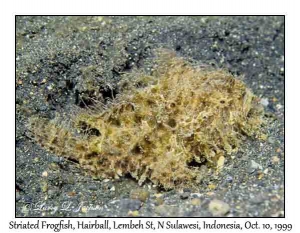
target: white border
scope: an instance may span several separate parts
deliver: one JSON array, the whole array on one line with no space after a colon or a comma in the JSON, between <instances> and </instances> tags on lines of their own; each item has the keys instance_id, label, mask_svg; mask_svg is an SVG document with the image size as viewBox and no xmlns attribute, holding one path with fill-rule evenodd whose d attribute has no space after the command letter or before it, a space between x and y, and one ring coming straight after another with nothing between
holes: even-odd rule
<instances>
[{"instance_id":1,"label":"white border","mask_svg":"<svg viewBox=\"0 0 300 233\"><path fill-rule=\"evenodd\" d=\"M14 62L15 56L14 52L15 46L15 14L95 14L99 15L104 14L192 14L202 15L231 14L286 14L286 126L286 219L258 219L258 221L267 223L276 222L280 222L293 223L293 232L300 232L299 229L298 217L300 208L299 203L299 167L300 163L299 158L299 118L299 92L300 85L299 80L299 57L300 53L299 46L300 42L299 27L300 18L297 6L297 1L291 0L287 1L269 0L248 0L223 1L209 0L203 1L149 0L145 1L139 0L119 1L113 0L99 1L84 0L86 1L72 0L67 1L59 0L44 1L40 0L29 1L23 0L17 1L1 1L1 28L0 26L1 34L1 65L0 90L1 112L0 116L1 128L1 173L1 209L0 226L4 233L8 231L8 222L14 219L14 199L15 195L14 191L15 143L15 118L14 114L15 102L15 72ZM219 223L231 221L234 220L218 219ZM48 222L57 222L59 219L47 219ZM244 222L244 219L233 219L237 222ZM187 219L186 222L192 222L196 219ZM127 219L120 219L120 223L129 220ZM21 220L26 223L26 218Z\"/></svg>"}]
</instances>

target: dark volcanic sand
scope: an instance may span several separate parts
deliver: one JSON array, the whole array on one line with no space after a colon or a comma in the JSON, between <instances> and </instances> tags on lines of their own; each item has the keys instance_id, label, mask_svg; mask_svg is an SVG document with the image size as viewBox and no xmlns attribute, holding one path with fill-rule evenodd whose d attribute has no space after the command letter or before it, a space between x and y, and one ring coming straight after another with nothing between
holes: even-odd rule
<instances>
[{"instance_id":1,"label":"dark volcanic sand","mask_svg":"<svg viewBox=\"0 0 300 233\"><path fill-rule=\"evenodd\" d=\"M16 67L17 71L16 84L16 216L103 216L107 217L122 216L211 216L218 213L211 210L208 206L219 203L219 216L241 217L284 217L284 32L284 17L278 17L105 17L17 17L16 32ZM35 114L53 118L56 112L65 113L69 112L73 105L85 107L82 99L88 103L88 98L111 97L108 83L113 89L119 80L121 72L129 72L135 68L147 68L148 64L146 59L151 57L154 49L163 47L176 51L178 55L193 59L200 63L227 69L235 75L244 75L243 81L261 98L266 110L268 140L264 142L251 139L247 140L238 154L227 158L224 168L218 175L212 174L208 175L199 186L198 190L163 191L149 183L139 187L131 177L125 177L118 181L104 180L94 180L79 168L77 164L46 152L33 142L25 125L27 118ZM131 190L140 188L150 197L135 201L130 194ZM61 209L70 204L68 211Z\"/></svg>"}]
</instances>

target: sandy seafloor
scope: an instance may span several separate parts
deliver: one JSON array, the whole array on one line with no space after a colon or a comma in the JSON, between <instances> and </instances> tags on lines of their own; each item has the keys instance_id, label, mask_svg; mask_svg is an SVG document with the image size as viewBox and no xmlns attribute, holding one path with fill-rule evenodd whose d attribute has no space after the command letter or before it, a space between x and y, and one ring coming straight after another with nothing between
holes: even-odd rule
<instances>
[{"instance_id":1,"label":"sandy seafloor","mask_svg":"<svg viewBox=\"0 0 300 233\"><path fill-rule=\"evenodd\" d=\"M175 217L208 217L214 215L232 217L284 217L284 17L243 16L237 17L118 17L33 17L17 16L16 21L16 212L16 217L41 216L115 217L140 216L156 217L160 216ZM134 179L125 177L118 181L106 180L95 180L72 162L48 153L30 139L29 133L25 126L27 119L33 115L41 115L52 119L57 112L64 113L74 106L85 107L80 99L97 98L103 96L109 98L111 93L104 90L108 83L114 88L121 77L121 73L144 67L144 62L156 48L167 48L174 51L180 56L193 59L200 63L226 69L236 76L242 76L245 83L262 99L266 111L268 139L264 142L250 139L244 143L240 152L227 158L223 169L218 175L210 174L202 181L197 190L186 189L165 191L153 186L149 181L140 188ZM140 189L140 199L133 199L129 192ZM94 95L95 82L101 91ZM98 67L87 72L83 72L86 67ZM217 212L209 207L216 204Z\"/></svg>"}]
</instances>

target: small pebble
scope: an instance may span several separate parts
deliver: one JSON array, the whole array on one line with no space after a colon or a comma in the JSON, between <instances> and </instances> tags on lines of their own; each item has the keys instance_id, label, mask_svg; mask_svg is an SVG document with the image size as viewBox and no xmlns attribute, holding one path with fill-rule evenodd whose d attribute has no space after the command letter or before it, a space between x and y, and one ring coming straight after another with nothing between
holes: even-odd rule
<instances>
[{"instance_id":1,"label":"small pebble","mask_svg":"<svg viewBox=\"0 0 300 233\"><path fill-rule=\"evenodd\" d=\"M163 204L164 203L164 199L162 197L158 197L157 199L156 197L156 203L154 203L158 206Z\"/></svg>"},{"instance_id":2,"label":"small pebble","mask_svg":"<svg viewBox=\"0 0 300 233\"><path fill-rule=\"evenodd\" d=\"M33 160L34 164L35 163L39 162L40 158L39 157L35 157Z\"/></svg>"},{"instance_id":3,"label":"small pebble","mask_svg":"<svg viewBox=\"0 0 300 233\"><path fill-rule=\"evenodd\" d=\"M42 174L43 177L48 177L48 172L46 171L45 170Z\"/></svg>"},{"instance_id":4,"label":"small pebble","mask_svg":"<svg viewBox=\"0 0 300 233\"><path fill-rule=\"evenodd\" d=\"M162 197L164 195L161 193L156 193L153 195L157 198Z\"/></svg>"},{"instance_id":5,"label":"small pebble","mask_svg":"<svg viewBox=\"0 0 300 233\"><path fill-rule=\"evenodd\" d=\"M216 185L214 184L209 184L208 187L210 190L214 190L216 187Z\"/></svg>"},{"instance_id":6,"label":"small pebble","mask_svg":"<svg viewBox=\"0 0 300 233\"><path fill-rule=\"evenodd\" d=\"M277 153L280 153L281 151L280 147L279 149L278 147L276 150Z\"/></svg>"},{"instance_id":7,"label":"small pebble","mask_svg":"<svg viewBox=\"0 0 300 233\"><path fill-rule=\"evenodd\" d=\"M216 194L213 192L207 192L206 195L208 196L212 196Z\"/></svg>"},{"instance_id":8,"label":"small pebble","mask_svg":"<svg viewBox=\"0 0 300 233\"><path fill-rule=\"evenodd\" d=\"M199 206L201 204L201 200L198 198L194 198L191 200L191 204L194 206Z\"/></svg>"},{"instance_id":9,"label":"small pebble","mask_svg":"<svg viewBox=\"0 0 300 233\"><path fill-rule=\"evenodd\" d=\"M52 156L51 159L53 162L58 163L63 161L65 159L62 157L56 156Z\"/></svg>"},{"instance_id":10,"label":"small pebble","mask_svg":"<svg viewBox=\"0 0 300 233\"><path fill-rule=\"evenodd\" d=\"M268 168L263 171L264 174L268 174L269 169Z\"/></svg>"},{"instance_id":11,"label":"small pebble","mask_svg":"<svg viewBox=\"0 0 300 233\"><path fill-rule=\"evenodd\" d=\"M272 137L269 137L268 140L269 143L273 144L275 141L276 140Z\"/></svg>"},{"instance_id":12,"label":"small pebble","mask_svg":"<svg viewBox=\"0 0 300 233\"><path fill-rule=\"evenodd\" d=\"M270 200L273 202L278 202L280 198L280 196L278 195L273 195Z\"/></svg>"},{"instance_id":13,"label":"small pebble","mask_svg":"<svg viewBox=\"0 0 300 233\"><path fill-rule=\"evenodd\" d=\"M49 189L47 193L48 193L49 198L53 198L54 197L58 194L58 190L56 189Z\"/></svg>"},{"instance_id":14,"label":"small pebble","mask_svg":"<svg viewBox=\"0 0 300 233\"><path fill-rule=\"evenodd\" d=\"M43 112L47 110L49 108L45 105L43 105L39 107L39 110Z\"/></svg>"},{"instance_id":15,"label":"small pebble","mask_svg":"<svg viewBox=\"0 0 300 233\"><path fill-rule=\"evenodd\" d=\"M280 160L278 156L273 156L271 160L272 162L272 164L277 164L281 161Z\"/></svg>"},{"instance_id":16,"label":"small pebble","mask_svg":"<svg viewBox=\"0 0 300 233\"><path fill-rule=\"evenodd\" d=\"M202 196L200 193L192 193L191 197L192 195L192 198L198 198Z\"/></svg>"},{"instance_id":17,"label":"small pebble","mask_svg":"<svg viewBox=\"0 0 300 233\"><path fill-rule=\"evenodd\" d=\"M251 199L250 197L250 202L254 204L260 204L266 200L267 196L266 194L262 193L258 194L257 195L252 197Z\"/></svg>"},{"instance_id":18,"label":"small pebble","mask_svg":"<svg viewBox=\"0 0 300 233\"><path fill-rule=\"evenodd\" d=\"M135 217L137 217L139 215L139 211L138 210L132 211L131 210L128 212L128 216Z\"/></svg>"},{"instance_id":19,"label":"small pebble","mask_svg":"<svg viewBox=\"0 0 300 233\"><path fill-rule=\"evenodd\" d=\"M213 200L209 203L209 204L208 208L211 214L216 217L217 216L223 216L227 213L229 212L230 208L230 206L226 203L220 200L215 199Z\"/></svg>"},{"instance_id":20,"label":"small pebble","mask_svg":"<svg viewBox=\"0 0 300 233\"><path fill-rule=\"evenodd\" d=\"M102 16L98 17L97 16L97 21L100 22L104 19L103 18Z\"/></svg>"},{"instance_id":21,"label":"small pebble","mask_svg":"<svg viewBox=\"0 0 300 233\"><path fill-rule=\"evenodd\" d=\"M83 213L87 213L88 211L87 206L86 208L85 206L81 208L81 212Z\"/></svg>"},{"instance_id":22,"label":"small pebble","mask_svg":"<svg viewBox=\"0 0 300 233\"><path fill-rule=\"evenodd\" d=\"M191 192L191 189L189 188L185 188L184 187L183 192Z\"/></svg>"},{"instance_id":23,"label":"small pebble","mask_svg":"<svg viewBox=\"0 0 300 233\"><path fill-rule=\"evenodd\" d=\"M98 188L94 185L92 185L87 188L92 191L96 191Z\"/></svg>"},{"instance_id":24,"label":"small pebble","mask_svg":"<svg viewBox=\"0 0 300 233\"><path fill-rule=\"evenodd\" d=\"M262 166L253 160L251 160L248 166L248 172L251 173L252 173L257 170L262 170L263 168Z\"/></svg>"},{"instance_id":25,"label":"small pebble","mask_svg":"<svg viewBox=\"0 0 300 233\"><path fill-rule=\"evenodd\" d=\"M76 192L74 191L70 191L72 192L68 192L68 196L71 197L75 196L76 194Z\"/></svg>"},{"instance_id":26,"label":"small pebble","mask_svg":"<svg viewBox=\"0 0 300 233\"><path fill-rule=\"evenodd\" d=\"M44 78L41 82L41 84L43 84L47 82L48 81Z\"/></svg>"},{"instance_id":27,"label":"small pebble","mask_svg":"<svg viewBox=\"0 0 300 233\"><path fill-rule=\"evenodd\" d=\"M52 162L51 164L50 162L49 168L53 170L59 170L59 165L56 163Z\"/></svg>"},{"instance_id":28,"label":"small pebble","mask_svg":"<svg viewBox=\"0 0 300 233\"><path fill-rule=\"evenodd\" d=\"M227 176L226 179L227 182L232 183L233 179L233 177L231 176Z\"/></svg>"},{"instance_id":29,"label":"small pebble","mask_svg":"<svg viewBox=\"0 0 300 233\"><path fill-rule=\"evenodd\" d=\"M71 184L75 184L75 180L73 176L69 175L71 176L66 177L66 181L65 179L66 183Z\"/></svg>"},{"instance_id":30,"label":"small pebble","mask_svg":"<svg viewBox=\"0 0 300 233\"><path fill-rule=\"evenodd\" d=\"M182 200L188 199L190 195L190 193L189 192L185 192L181 194L180 197Z\"/></svg>"},{"instance_id":31,"label":"small pebble","mask_svg":"<svg viewBox=\"0 0 300 233\"><path fill-rule=\"evenodd\" d=\"M280 73L283 74L284 74L284 67L281 67L280 69Z\"/></svg>"},{"instance_id":32,"label":"small pebble","mask_svg":"<svg viewBox=\"0 0 300 233\"><path fill-rule=\"evenodd\" d=\"M150 195L148 191L143 189L135 189L131 191L130 196L131 199L136 199L141 201L144 202L148 199L149 195Z\"/></svg>"},{"instance_id":33,"label":"small pebble","mask_svg":"<svg viewBox=\"0 0 300 233\"><path fill-rule=\"evenodd\" d=\"M261 180L264 176L264 173L262 172L258 172L257 178L259 179L257 180Z\"/></svg>"},{"instance_id":34,"label":"small pebble","mask_svg":"<svg viewBox=\"0 0 300 233\"><path fill-rule=\"evenodd\" d=\"M45 192L43 193L47 192L48 188L48 186L47 182L42 182L41 184L41 188L42 192Z\"/></svg>"},{"instance_id":35,"label":"small pebble","mask_svg":"<svg viewBox=\"0 0 300 233\"><path fill-rule=\"evenodd\" d=\"M260 101L261 104L265 107L267 107L269 104L269 102L267 98L262 98Z\"/></svg>"}]
</instances>

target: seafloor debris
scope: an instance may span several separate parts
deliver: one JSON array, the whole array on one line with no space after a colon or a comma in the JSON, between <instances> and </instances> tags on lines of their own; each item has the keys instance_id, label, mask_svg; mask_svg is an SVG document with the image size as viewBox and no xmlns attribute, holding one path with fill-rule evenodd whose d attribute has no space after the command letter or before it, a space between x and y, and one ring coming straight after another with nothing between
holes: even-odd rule
<instances>
[{"instance_id":1,"label":"seafloor debris","mask_svg":"<svg viewBox=\"0 0 300 233\"><path fill-rule=\"evenodd\" d=\"M79 161L80 165L99 178L118 178L128 173L142 184L147 179L166 188L191 186L201 180L201 166L208 166L216 168L223 166L226 155L236 152L245 136L259 136L262 122L263 110L258 98L240 81L224 70L216 70L195 68L191 64L169 52L159 52L156 69L151 75L140 73L135 74L135 80L143 85L139 88L128 85L107 108L80 112L73 117L72 122L68 127L54 119L50 121L42 118L31 118L29 125L36 141L42 146L58 155L64 156Z\"/></svg>"}]
</instances>

